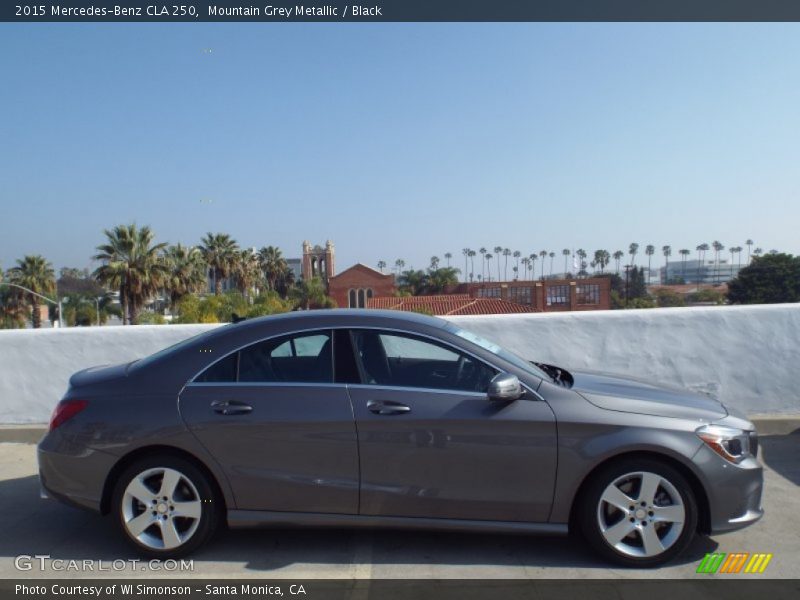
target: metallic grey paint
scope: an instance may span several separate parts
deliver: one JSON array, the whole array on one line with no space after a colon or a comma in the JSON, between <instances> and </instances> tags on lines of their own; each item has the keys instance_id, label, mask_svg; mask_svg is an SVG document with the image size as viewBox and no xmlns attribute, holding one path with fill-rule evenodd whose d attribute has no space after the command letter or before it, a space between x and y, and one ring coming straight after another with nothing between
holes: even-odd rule
<instances>
[{"instance_id":1,"label":"metallic grey paint","mask_svg":"<svg viewBox=\"0 0 800 600\"><path fill-rule=\"evenodd\" d=\"M694 433L699 425L715 422L753 431L752 423L713 400L679 390L597 374L575 373L572 389L540 378L447 330L440 319L392 311L330 310L294 313L222 326L148 362L88 369L73 375L64 399L89 399L89 407L44 437L38 448L42 485L52 496L95 511L107 510L108 494L121 467L140 452L175 452L190 456L207 469L220 490L233 526L261 523L354 524L564 532L576 497L588 475L600 465L622 455L657 455L674 463L693 479L708 508L711 531L721 532L744 526L761 516L762 469L755 457L734 466L713 452ZM409 332L441 341L519 378L527 394L512 402L489 402L485 394L358 384L199 384L190 381L210 363L256 341L298 330L372 328ZM411 407L405 414L379 415L367 409L371 401L395 401ZM221 415L210 406L217 401L240 401L253 407L252 413Z\"/></svg>"}]
</instances>

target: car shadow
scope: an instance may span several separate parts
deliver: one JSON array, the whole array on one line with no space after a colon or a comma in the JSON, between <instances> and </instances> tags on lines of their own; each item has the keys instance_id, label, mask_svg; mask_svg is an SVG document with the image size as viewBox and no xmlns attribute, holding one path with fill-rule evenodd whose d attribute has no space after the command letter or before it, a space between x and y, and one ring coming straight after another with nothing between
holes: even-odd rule
<instances>
[{"instance_id":1,"label":"car shadow","mask_svg":"<svg viewBox=\"0 0 800 600\"><path fill-rule=\"evenodd\" d=\"M610 565L598 559L579 539L563 537L375 529L280 528L237 530L222 528L209 544L192 555L195 565L193 575L203 575L203 563L213 563L215 572L221 563L242 563L247 570L273 574L296 564L331 567L331 577L350 577L342 568L356 563L373 565L400 565L413 573L414 565L480 567L560 567L608 570ZM39 498L38 477L30 476L0 481L0 527L5 533L0 539L0 557L11 558L21 555L45 555L66 561L100 560L104 562L142 558L123 539L112 519ZM696 563L718 546L714 539L698 536L688 550L669 566ZM36 575L36 568L29 573L20 572L19 576Z\"/></svg>"},{"instance_id":2,"label":"car shadow","mask_svg":"<svg viewBox=\"0 0 800 600\"><path fill-rule=\"evenodd\" d=\"M798 457L800 453L800 427L788 434L780 435L767 435L759 437L759 443L762 451L759 452L759 459L772 470L796 485L800 485L800 461Z\"/></svg>"}]
</instances>

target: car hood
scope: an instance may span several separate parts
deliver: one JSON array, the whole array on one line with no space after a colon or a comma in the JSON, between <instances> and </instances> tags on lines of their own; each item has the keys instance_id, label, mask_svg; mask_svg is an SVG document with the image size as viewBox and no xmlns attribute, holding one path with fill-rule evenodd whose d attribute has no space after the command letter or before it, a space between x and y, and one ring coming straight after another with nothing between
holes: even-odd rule
<instances>
[{"instance_id":1,"label":"car hood","mask_svg":"<svg viewBox=\"0 0 800 600\"><path fill-rule=\"evenodd\" d=\"M679 418L699 419L705 421L713 421L727 416L728 412L720 402L707 396L679 388L662 385L656 385L646 381L607 375L593 372L570 372L574 380L572 389L580 394L591 403L603 409L649 415Z\"/></svg>"},{"instance_id":2,"label":"car hood","mask_svg":"<svg viewBox=\"0 0 800 600\"><path fill-rule=\"evenodd\" d=\"M69 381L70 388L84 387L106 382L115 379L125 377L129 363L124 363L113 365L104 365L92 367L79 371L72 375Z\"/></svg>"}]
</instances>

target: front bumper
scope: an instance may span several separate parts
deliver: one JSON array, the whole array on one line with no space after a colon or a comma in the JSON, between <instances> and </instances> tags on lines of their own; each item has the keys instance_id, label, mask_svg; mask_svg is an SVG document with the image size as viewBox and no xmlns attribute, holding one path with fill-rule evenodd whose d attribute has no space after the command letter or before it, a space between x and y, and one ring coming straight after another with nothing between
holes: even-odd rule
<instances>
[{"instance_id":1,"label":"front bumper","mask_svg":"<svg viewBox=\"0 0 800 600\"><path fill-rule=\"evenodd\" d=\"M705 488L709 499L710 533L715 534L733 531L749 526L759 520L765 514L762 507L763 481L763 469L756 458L748 458L737 465L726 461L705 445L703 444L692 459L705 479Z\"/></svg>"}]
</instances>

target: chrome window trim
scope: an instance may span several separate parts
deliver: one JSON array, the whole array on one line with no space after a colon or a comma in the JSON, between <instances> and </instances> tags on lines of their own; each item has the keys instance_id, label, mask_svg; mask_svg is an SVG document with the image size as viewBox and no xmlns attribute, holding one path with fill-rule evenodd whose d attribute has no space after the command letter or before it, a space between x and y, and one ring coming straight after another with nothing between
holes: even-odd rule
<instances>
[{"instance_id":1,"label":"chrome window trim","mask_svg":"<svg viewBox=\"0 0 800 600\"><path fill-rule=\"evenodd\" d=\"M367 330L382 331L420 337L428 339L453 349L458 353L465 354L501 373L508 371L491 362L484 359L467 350L460 348L449 342L432 336L428 334L390 327L382 327L371 325L362 326L354 325L335 325L333 326L308 328L279 333L252 341L235 348L223 356L208 364L194 375L185 383L183 387L209 385L245 386L249 385L278 386L294 385L301 386L317 385L324 386L350 385L370 388L394 386L380 386L361 383L361 384L322 383L286 382L197 382L193 381L209 368L233 354L253 345L284 336L294 335L312 332L332 332L336 330ZM453 389L441 389L431 388L431 390L452 393L478 394L485 397L484 393ZM526 392L532 394L535 399L543 401L543 397L530 387L523 383L522 385ZM425 390L429 388L419 388L399 386L396 389L415 390ZM334 364L334 377L335 375L335 354L332 353Z\"/></svg>"},{"instance_id":2,"label":"chrome window trim","mask_svg":"<svg viewBox=\"0 0 800 600\"><path fill-rule=\"evenodd\" d=\"M221 387L225 386L248 387L334 387L336 388L345 387L349 384L342 383L306 382L188 382L185 387Z\"/></svg>"}]
</instances>

